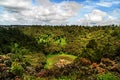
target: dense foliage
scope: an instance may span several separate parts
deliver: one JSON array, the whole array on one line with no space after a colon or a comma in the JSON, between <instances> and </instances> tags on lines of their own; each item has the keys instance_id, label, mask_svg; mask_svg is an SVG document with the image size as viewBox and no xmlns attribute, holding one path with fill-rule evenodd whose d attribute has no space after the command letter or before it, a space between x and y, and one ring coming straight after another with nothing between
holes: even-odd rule
<instances>
[{"instance_id":1,"label":"dense foliage","mask_svg":"<svg viewBox=\"0 0 120 80\"><path fill-rule=\"evenodd\" d=\"M46 25L44 26L12 26L0 27L0 80L18 79L25 80L47 80L45 79L52 80L56 79L61 80L78 80L76 79L85 80L109 80L114 78L114 80L119 80L120 78L120 47L120 27L112 25L108 26L95 26L91 27L79 26L74 25L72 26L65 25L67 26L50 26ZM72 63L60 68L58 66L48 69L44 66L47 64L47 56L50 55L57 55L62 53L76 56L77 57Z\"/></svg>"}]
</instances>

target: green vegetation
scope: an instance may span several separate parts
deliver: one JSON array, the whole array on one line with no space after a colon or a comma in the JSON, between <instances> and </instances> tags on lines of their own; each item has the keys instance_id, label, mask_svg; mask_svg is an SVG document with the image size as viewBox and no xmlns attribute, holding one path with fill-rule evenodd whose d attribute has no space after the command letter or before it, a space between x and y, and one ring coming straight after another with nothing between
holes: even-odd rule
<instances>
[{"instance_id":1,"label":"green vegetation","mask_svg":"<svg viewBox=\"0 0 120 80\"><path fill-rule=\"evenodd\" d=\"M17 26L11 27L13 26L0 27L0 80L53 80L119 80L120 76L120 63L119 65L120 59L120 26L110 26L112 25L106 26L95 26L91 27L79 26L74 25L70 26L66 25L67 26L47 26L49 25L41 26L37 26L32 25L34 26Z\"/></svg>"},{"instance_id":2,"label":"green vegetation","mask_svg":"<svg viewBox=\"0 0 120 80\"><path fill-rule=\"evenodd\" d=\"M62 54L50 55L47 56L47 62L45 66L45 68L49 68L47 69L53 68L56 63L60 60L66 60L68 62L72 63L76 57L77 56L70 55L63 53Z\"/></svg>"},{"instance_id":3,"label":"green vegetation","mask_svg":"<svg viewBox=\"0 0 120 80\"><path fill-rule=\"evenodd\" d=\"M18 63L16 62L12 62L11 68L11 72L12 72L17 75L20 76L24 75L23 74L23 70L24 70L22 66Z\"/></svg>"},{"instance_id":4,"label":"green vegetation","mask_svg":"<svg viewBox=\"0 0 120 80\"><path fill-rule=\"evenodd\" d=\"M120 78L118 78L114 75L110 73L108 73L104 74L98 75L97 80L119 80Z\"/></svg>"}]
</instances>

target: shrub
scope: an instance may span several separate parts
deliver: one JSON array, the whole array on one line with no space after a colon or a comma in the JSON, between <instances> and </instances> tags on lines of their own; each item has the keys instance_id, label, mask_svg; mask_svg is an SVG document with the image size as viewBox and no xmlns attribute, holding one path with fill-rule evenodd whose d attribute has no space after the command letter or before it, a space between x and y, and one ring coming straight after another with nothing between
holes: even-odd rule
<instances>
[{"instance_id":1,"label":"shrub","mask_svg":"<svg viewBox=\"0 0 120 80\"><path fill-rule=\"evenodd\" d=\"M23 74L24 69L23 68L19 63L15 62L13 62L11 66L11 72L19 76L22 76Z\"/></svg>"},{"instance_id":2,"label":"shrub","mask_svg":"<svg viewBox=\"0 0 120 80\"><path fill-rule=\"evenodd\" d=\"M97 80L120 80L120 79L119 79L114 75L110 73L105 73L107 74L102 74L97 76Z\"/></svg>"},{"instance_id":3,"label":"shrub","mask_svg":"<svg viewBox=\"0 0 120 80\"><path fill-rule=\"evenodd\" d=\"M35 76L27 75L23 75L23 80L36 80L36 77Z\"/></svg>"},{"instance_id":4,"label":"shrub","mask_svg":"<svg viewBox=\"0 0 120 80\"><path fill-rule=\"evenodd\" d=\"M120 35L120 33L119 35L120 31L118 30L114 30L114 32L110 35L117 37L119 40Z\"/></svg>"},{"instance_id":5,"label":"shrub","mask_svg":"<svg viewBox=\"0 0 120 80\"><path fill-rule=\"evenodd\" d=\"M96 49L98 44L97 43L95 40L96 39L91 39L93 40L90 40L88 44L85 46L88 48Z\"/></svg>"},{"instance_id":6,"label":"shrub","mask_svg":"<svg viewBox=\"0 0 120 80\"><path fill-rule=\"evenodd\" d=\"M2 55L3 54L1 50L0 51L0 55Z\"/></svg>"},{"instance_id":7,"label":"shrub","mask_svg":"<svg viewBox=\"0 0 120 80\"><path fill-rule=\"evenodd\" d=\"M85 48L80 56L86 58L88 58L90 61L95 62L93 61L98 61L99 57L97 57L98 53L96 53L93 49L87 48L86 50Z\"/></svg>"},{"instance_id":8,"label":"shrub","mask_svg":"<svg viewBox=\"0 0 120 80\"><path fill-rule=\"evenodd\" d=\"M22 61L23 57L24 56L18 53L14 54L13 53L11 57L13 61Z\"/></svg>"},{"instance_id":9,"label":"shrub","mask_svg":"<svg viewBox=\"0 0 120 80\"><path fill-rule=\"evenodd\" d=\"M10 67L12 63L12 61L11 60L7 60L3 62L7 65L6 66Z\"/></svg>"}]
</instances>

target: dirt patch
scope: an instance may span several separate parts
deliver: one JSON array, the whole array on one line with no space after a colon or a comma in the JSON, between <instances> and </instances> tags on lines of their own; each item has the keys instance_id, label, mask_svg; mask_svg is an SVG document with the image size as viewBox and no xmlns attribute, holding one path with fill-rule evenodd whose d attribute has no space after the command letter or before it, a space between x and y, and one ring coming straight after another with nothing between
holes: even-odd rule
<instances>
[{"instance_id":1,"label":"dirt patch","mask_svg":"<svg viewBox=\"0 0 120 80\"><path fill-rule=\"evenodd\" d=\"M70 64L72 62L66 59L59 59L59 60L55 65L55 66L60 68L65 66L66 65Z\"/></svg>"}]
</instances>

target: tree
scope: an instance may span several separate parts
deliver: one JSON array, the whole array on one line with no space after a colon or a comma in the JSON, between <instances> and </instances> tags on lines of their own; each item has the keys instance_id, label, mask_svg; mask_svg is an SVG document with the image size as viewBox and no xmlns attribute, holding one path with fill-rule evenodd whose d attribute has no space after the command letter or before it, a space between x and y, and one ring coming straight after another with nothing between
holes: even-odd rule
<instances>
[{"instance_id":1,"label":"tree","mask_svg":"<svg viewBox=\"0 0 120 80\"><path fill-rule=\"evenodd\" d=\"M91 39L93 40L90 40L88 44L86 46L87 48L96 49L97 47L97 41L96 43L95 39Z\"/></svg>"}]
</instances>

